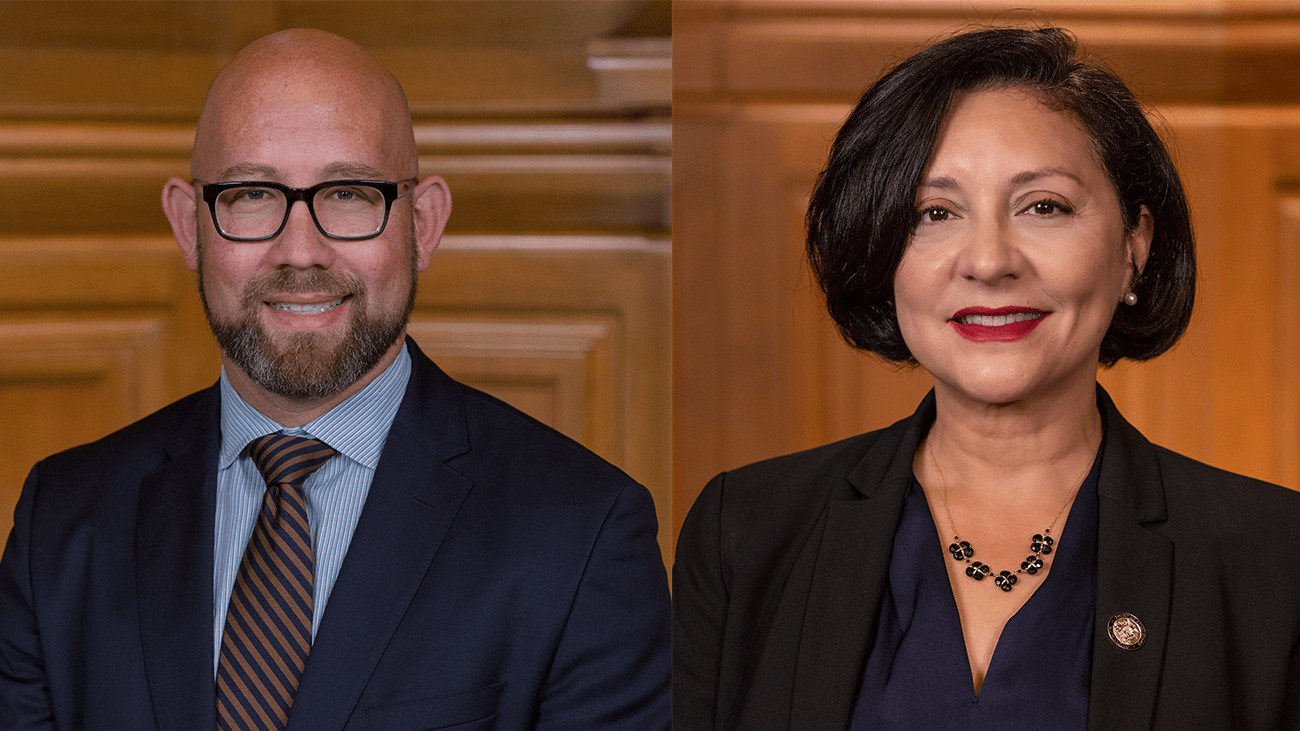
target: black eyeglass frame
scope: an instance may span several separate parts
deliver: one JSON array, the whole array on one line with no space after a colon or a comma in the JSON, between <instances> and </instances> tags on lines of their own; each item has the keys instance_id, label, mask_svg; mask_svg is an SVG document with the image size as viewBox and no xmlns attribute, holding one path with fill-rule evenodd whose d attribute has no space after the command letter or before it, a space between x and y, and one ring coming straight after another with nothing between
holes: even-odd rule
<instances>
[{"instance_id":1,"label":"black eyeglass frame","mask_svg":"<svg viewBox=\"0 0 1300 731\"><path fill-rule=\"evenodd\" d=\"M393 202L401 196L400 188L403 184L418 182L418 177L395 182L368 180L334 180L322 182L307 188L295 188L271 181L245 181L214 183L205 183L195 180L201 187L203 199L207 202L215 229L224 238L231 241L246 243L266 241L275 238L282 233L295 202L302 201L306 204L314 224L320 233L330 239L345 241L358 241L376 238L385 230ZM325 188L348 185L367 186L379 191L385 202L384 217L378 229L372 233L360 236L337 236L325 231L316 214L313 201L316 193ZM278 228L271 234L261 237L239 237L228 234L219 223L215 207L217 198L225 191L244 187L270 188L281 192L286 200L284 216Z\"/></svg>"}]
</instances>

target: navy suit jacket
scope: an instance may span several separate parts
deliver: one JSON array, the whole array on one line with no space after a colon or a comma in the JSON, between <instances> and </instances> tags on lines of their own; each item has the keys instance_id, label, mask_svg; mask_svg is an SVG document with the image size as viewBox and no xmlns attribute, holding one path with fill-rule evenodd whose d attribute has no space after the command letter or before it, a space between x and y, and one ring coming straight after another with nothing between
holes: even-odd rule
<instances>
[{"instance_id":1,"label":"navy suit jacket","mask_svg":"<svg viewBox=\"0 0 1300 731\"><path fill-rule=\"evenodd\" d=\"M658 552L653 504L646 489L572 441L497 400L451 380L408 340L414 365L406 393L392 425L368 497L315 639L287 727L303 731L334 729L665 729L669 714L669 613L666 575ZM0 729L152 729L182 731L216 728L213 665L213 549L220 398L216 386L187 397L104 439L48 458L31 470L0 567Z\"/></svg>"}]
</instances>

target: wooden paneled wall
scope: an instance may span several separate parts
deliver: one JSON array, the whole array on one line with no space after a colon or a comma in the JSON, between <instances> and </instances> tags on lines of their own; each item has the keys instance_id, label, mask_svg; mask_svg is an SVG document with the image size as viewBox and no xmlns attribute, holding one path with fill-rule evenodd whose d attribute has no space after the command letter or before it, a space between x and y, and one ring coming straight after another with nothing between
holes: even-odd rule
<instances>
[{"instance_id":1,"label":"wooden paneled wall","mask_svg":"<svg viewBox=\"0 0 1300 731\"><path fill-rule=\"evenodd\" d=\"M1035 12L1012 11L1013 3L978 0L677 0L674 4L674 526L678 526L704 483L719 470L887 425L910 413L930 384L925 372L898 370L844 346L829 323L801 257L805 202L833 134L865 86L889 65L956 30L978 23L1054 23L1070 29L1132 84L1167 134L1191 195L1201 268L1197 308L1189 334L1174 351L1144 366L1122 365L1100 376L1126 415L1153 441L1225 468L1300 488L1300 200L1300 5L1265 1L1037 2Z\"/></svg>"},{"instance_id":2,"label":"wooden paneled wall","mask_svg":"<svg viewBox=\"0 0 1300 731\"><path fill-rule=\"evenodd\" d=\"M186 175L193 129L207 85L216 71L244 44L280 28L307 26L339 32L368 48L397 75L411 98L422 174L442 174L451 186L455 208L446 236L422 282L410 332L448 372L512 402L595 449L650 487L659 507L665 556L670 550L669 5L666 0L380 0L346 3L325 0L211 1L161 0L37 2L11 1L0 5L0 211L0 494L0 535L6 534L20 484L34 461L47 454L103 435L189 392L214 382L218 355L203 318L192 274L184 269L157 200L165 179Z\"/></svg>"}]
</instances>

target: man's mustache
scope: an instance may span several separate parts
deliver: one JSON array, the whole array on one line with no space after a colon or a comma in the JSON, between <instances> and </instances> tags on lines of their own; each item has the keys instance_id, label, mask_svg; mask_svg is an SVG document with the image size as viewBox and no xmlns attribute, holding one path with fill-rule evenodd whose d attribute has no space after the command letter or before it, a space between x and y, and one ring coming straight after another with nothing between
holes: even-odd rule
<instances>
[{"instance_id":1,"label":"man's mustache","mask_svg":"<svg viewBox=\"0 0 1300 731\"><path fill-rule=\"evenodd\" d=\"M304 270L286 268L252 278L244 287L243 304L248 308L266 300L271 295L301 293L322 293L339 298L351 295L364 295L366 290L365 285L357 278L333 273L323 269L315 268Z\"/></svg>"}]
</instances>

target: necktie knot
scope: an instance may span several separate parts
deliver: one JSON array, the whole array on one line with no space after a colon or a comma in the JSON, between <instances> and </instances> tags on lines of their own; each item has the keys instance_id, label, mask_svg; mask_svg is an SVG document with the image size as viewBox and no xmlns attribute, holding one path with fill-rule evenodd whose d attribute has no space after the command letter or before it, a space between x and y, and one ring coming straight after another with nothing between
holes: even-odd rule
<instances>
[{"instance_id":1,"label":"necktie knot","mask_svg":"<svg viewBox=\"0 0 1300 731\"><path fill-rule=\"evenodd\" d=\"M320 440L277 433L273 433L253 440L249 445L249 454L269 486L287 483L300 485L317 469L337 452Z\"/></svg>"}]
</instances>

